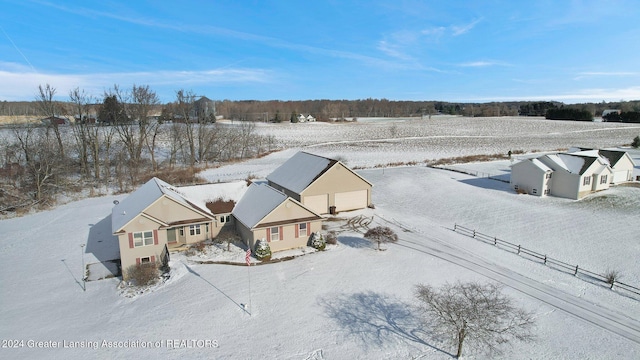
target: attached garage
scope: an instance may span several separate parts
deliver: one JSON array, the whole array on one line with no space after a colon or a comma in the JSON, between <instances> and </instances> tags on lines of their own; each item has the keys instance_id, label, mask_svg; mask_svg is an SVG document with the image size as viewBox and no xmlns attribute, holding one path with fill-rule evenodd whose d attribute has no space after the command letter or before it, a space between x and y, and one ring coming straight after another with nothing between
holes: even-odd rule
<instances>
[{"instance_id":1,"label":"attached garage","mask_svg":"<svg viewBox=\"0 0 640 360\"><path fill-rule=\"evenodd\" d=\"M302 199L303 205L314 212L318 214L326 214L329 210L328 200L329 194L320 194L322 195L306 196Z\"/></svg>"},{"instance_id":2,"label":"attached garage","mask_svg":"<svg viewBox=\"0 0 640 360\"><path fill-rule=\"evenodd\" d=\"M368 190L364 189L366 190L361 190L345 192L337 193L335 195L335 201L336 211L346 211L366 208L368 204Z\"/></svg>"},{"instance_id":3,"label":"attached garage","mask_svg":"<svg viewBox=\"0 0 640 360\"><path fill-rule=\"evenodd\" d=\"M318 214L323 214L364 209L371 205L371 194L372 184L338 160L328 158L303 152L299 152L266 177L270 186L299 201L307 208Z\"/></svg>"}]
</instances>

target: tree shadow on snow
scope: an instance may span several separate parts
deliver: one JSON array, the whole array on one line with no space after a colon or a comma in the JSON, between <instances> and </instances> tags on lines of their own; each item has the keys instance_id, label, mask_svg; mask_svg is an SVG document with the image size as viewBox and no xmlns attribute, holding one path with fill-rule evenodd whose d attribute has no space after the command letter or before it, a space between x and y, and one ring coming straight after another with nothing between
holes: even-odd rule
<instances>
[{"instance_id":1,"label":"tree shadow on snow","mask_svg":"<svg viewBox=\"0 0 640 360\"><path fill-rule=\"evenodd\" d=\"M369 241L361 237L349 236L340 236L339 235L338 240L340 243L353 248L371 248L373 244Z\"/></svg>"},{"instance_id":2,"label":"tree shadow on snow","mask_svg":"<svg viewBox=\"0 0 640 360\"><path fill-rule=\"evenodd\" d=\"M481 188L485 189L503 191L515 194L508 181L505 182L498 180L486 178L470 178L472 179L458 180L462 183Z\"/></svg>"},{"instance_id":3,"label":"tree shadow on snow","mask_svg":"<svg viewBox=\"0 0 640 360\"><path fill-rule=\"evenodd\" d=\"M94 224L88 224L90 228L86 246L85 253L93 255L100 263L117 262L119 263L120 256L118 238L113 235L111 225L111 214ZM114 272L110 269L115 269L120 267L105 266L109 271ZM119 273L113 273L113 276L119 276Z\"/></svg>"},{"instance_id":4,"label":"tree shadow on snow","mask_svg":"<svg viewBox=\"0 0 640 360\"><path fill-rule=\"evenodd\" d=\"M431 336L420 317L419 310L411 305L391 296L370 291L356 293L331 295L319 299L318 303L324 308L324 312L332 319L350 336L360 340L365 348L374 347L383 347L388 343L392 343L398 340L426 346L437 351L453 357L454 355L426 342L423 338Z\"/></svg>"}]
</instances>

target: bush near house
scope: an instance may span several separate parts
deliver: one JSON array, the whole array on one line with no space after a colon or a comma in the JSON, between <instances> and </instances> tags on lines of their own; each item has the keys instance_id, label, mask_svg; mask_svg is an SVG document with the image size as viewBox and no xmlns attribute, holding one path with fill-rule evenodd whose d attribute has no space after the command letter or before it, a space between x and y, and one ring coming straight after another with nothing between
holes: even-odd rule
<instances>
[{"instance_id":1,"label":"bush near house","mask_svg":"<svg viewBox=\"0 0 640 360\"><path fill-rule=\"evenodd\" d=\"M130 266L125 272L126 278L137 286L144 286L153 284L159 279L160 273L159 269L160 265L158 262L150 262L148 263L143 263Z\"/></svg>"},{"instance_id":2,"label":"bush near house","mask_svg":"<svg viewBox=\"0 0 640 360\"><path fill-rule=\"evenodd\" d=\"M634 141L630 144L635 148L639 148L640 146L640 136L636 136L633 140Z\"/></svg>"},{"instance_id":3,"label":"bush near house","mask_svg":"<svg viewBox=\"0 0 640 360\"><path fill-rule=\"evenodd\" d=\"M309 242L310 246L320 251L324 250L326 246L326 242L323 236L318 232L316 232L311 235Z\"/></svg>"},{"instance_id":4,"label":"bush near house","mask_svg":"<svg viewBox=\"0 0 640 360\"><path fill-rule=\"evenodd\" d=\"M261 239L256 242L254 256L259 260L263 261L267 261L271 259L272 252L268 243L265 239Z\"/></svg>"}]
</instances>

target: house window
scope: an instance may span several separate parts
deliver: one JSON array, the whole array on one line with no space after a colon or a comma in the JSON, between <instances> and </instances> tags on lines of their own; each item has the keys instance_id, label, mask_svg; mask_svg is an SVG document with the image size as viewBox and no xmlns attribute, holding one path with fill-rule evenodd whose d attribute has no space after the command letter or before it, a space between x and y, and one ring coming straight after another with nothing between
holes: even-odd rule
<instances>
[{"instance_id":1,"label":"house window","mask_svg":"<svg viewBox=\"0 0 640 360\"><path fill-rule=\"evenodd\" d=\"M299 229L299 233L298 233L300 237L307 236L307 223L300 223L302 224L298 224Z\"/></svg>"},{"instance_id":2,"label":"house window","mask_svg":"<svg viewBox=\"0 0 640 360\"><path fill-rule=\"evenodd\" d=\"M583 185L590 185L590 183L591 177L589 176L585 177L583 179Z\"/></svg>"},{"instance_id":3,"label":"house window","mask_svg":"<svg viewBox=\"0 0 640 360\"><path fill-rule=\"evenodd\" d=\"M208 234L209 232L209 225L207 222L205 225L205 233Z\"/></svg>"},{"instance_id":4,"label":"house window","mask_svg":"<svg viewBox=\"0 0 640 360\"><path fill-rule=\"evenodd\" d=\"M544 195L549 195L550 193L550 189L545 189L544 191Z\"/></svg>"},{"instance_id":5,"label":"house window","mask_svg":"<svg viewBox=\"0 0 640 360\"><path fill-rule=\"evenodd\" d=\"M226 217L226 221L227 223L230 222L230 215L227 215Z\"/></svg>"},{"instance_id":6,"label":"house window","mask_svg":"<svg viewBox=\"0 0 640 360\"><path fill-rule=\"evenodd\" d=\"M200 235L201 233L200 226L199 224L197 225L190 225L189 228L189 232L191 236L196 235Z\"/></svg>"},{"instance_id":7,"label":"house window","mask_svg":"<svg viewBox=\"0 0 640 360\"><path fill-rule=\"evenodd\" d=\"M221 215L219 219L220 219L220 223L225 223L225 216Z\"/></svg>"},{"instance_id":8,"label":"house window","mask_svg":"<svg viewBox=\"0 0 640 360\"><path fill-rule=\"evenodd\" d=\"M146 246L154 244L153 233L152 231L145 231L143 232L139 232L133 233L134 245L136 247Z\"/></svg>"},{"instance_id":9,"label":"house window","mask_svg":"<svg viewBox=\"0 0 640 360\"><path fill-rule=\"evenodd\" d=\"M552 177L552 173L546 173L546 179L550 179Z\"/></svg>"},{"instance_id":10,"label":"house window","mask_svg":"<svg viewBox=\"0 0 640 360\"><path fill-rule=\"evenodd\" d=\"M141 259L140 257L140 261L142 264L149 263L150 263L150 257L142 257Z\"/></svg>"},{"instance_id":11,"label":"house window","mask_svg":"<svg viewBox=\"0 0 640 360\"><path fill-rule=\"evenodd\" d=\"M272 227L269 229L270 233L270 239L271 241L275 241L280 240L279 227Z\"/></svg>"},{"instance_id":12,"label":"house window","mask_svg":"<svg viewBox=\"0 0 640 360\"><path fill-rule=\"evenodd\" d=\"M184 235L184 227L180 227L179 229L179 233L182 238Z\"/></svg>"},{"instance_id":13,"label":"house window","mask_svg":"<svg viewBox=\"0 0 640 360\"><path fill-rule=\"evenodd\" d=\"M601 176L600 180L600 184L606 184L607 182L607 175L602 175L604 176Z\"/></svg>"},{"instance_id":14,"label":"house window","mask_svg":"<svg viewBox=\"0 0 640 360\"><path fill-rule=\"evenodd\" d=\"M537 189L532 189L532 194L535 194L533 195L537 194Z\"/></svg>"}]
</instances>

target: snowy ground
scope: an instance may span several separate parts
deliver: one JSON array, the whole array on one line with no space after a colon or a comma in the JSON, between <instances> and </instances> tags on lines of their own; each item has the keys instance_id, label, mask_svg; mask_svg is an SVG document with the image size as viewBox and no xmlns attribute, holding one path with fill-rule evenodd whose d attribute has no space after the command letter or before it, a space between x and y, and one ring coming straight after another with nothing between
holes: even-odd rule
<instances>
[{"instance_id":1,"label":"snowy ground","mask_svg":"<svg viewBox=\"0 0 640 360\"><path fill-rule=\"evenodd\" d=\"M516 195L502 182L422 166L372 169L376 164L484 153L504 153L510 149L549 150L574 146L614 146L630 142L640 129L619 124L553 122L529 119L522 120L441 118L441 126L449 125L448 132L423 123L428 120L360 121L356 124L284 124L280 126L259 126L259 132L270 132L291 149L243 163L208 171L204 174L210 181L244 179L250 174L261 178L300 149L343 158L352 166L370 167L358 172L374 184L373 201L377 209L339 215L346 218L357 215L373 216L375 223L392 226L400 236L400 243L387 246L388 251L378 252L356 231L340 228L341 222L328 223L341 232L338 245L325 252L308 252L289 261L253 267L198 263L192 260L242 260L242 249L235 249L229 256L216 250L202 256L173 255L171 277L162 285L130 297L118 290L119 278L89 281L83 291L82 266L118 257L108 220L113 200L121 200L124 195L87 199L63 205L54 210L0 221L0 324L0 357L15 359L54 358L140 358L341 359L399 358L450 359L453 349L441 339L433 338L412 309L415 283L439 284L460 280L498 281L520 306L536 313L536 341L505 348L504 358L637 359L640 355L640 301L451 231L454 222L600 273L612 267L621 271L625 283L640 285L638 222L640 218L640 188L618 187L580 201ZM508 170L509 161L457 165L490 173ZM486 355L467 353L466 358L486 358ZM640 165L640 152L634 151L633 157Z\"/></svg>"}]
</instances>

